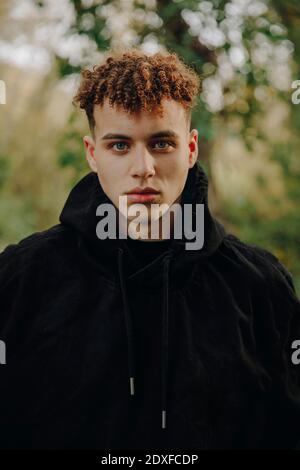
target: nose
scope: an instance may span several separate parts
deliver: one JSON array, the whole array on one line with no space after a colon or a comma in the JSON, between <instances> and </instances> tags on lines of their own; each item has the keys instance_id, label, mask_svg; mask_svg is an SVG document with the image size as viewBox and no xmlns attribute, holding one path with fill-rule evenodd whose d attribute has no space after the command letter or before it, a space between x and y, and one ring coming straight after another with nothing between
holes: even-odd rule
<instances>
[{"instance_id":1,"label":"nose","mask_svg":"<svg viewBox=\"0 0 300 470\"><path fill-rule=\"evenodd\" d=\"M146 149L138 150L132 155L133 159L131 167L131 176L135 177L139 177L145 179L155 175L154 160L151 154Z\"/></svg>"}]
</instances>

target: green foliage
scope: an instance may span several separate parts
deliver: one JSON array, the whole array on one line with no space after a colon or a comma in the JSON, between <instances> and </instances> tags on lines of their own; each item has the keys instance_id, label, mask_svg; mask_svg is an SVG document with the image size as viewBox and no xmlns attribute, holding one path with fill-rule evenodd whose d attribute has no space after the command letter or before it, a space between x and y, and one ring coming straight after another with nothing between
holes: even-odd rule
<instances>
[{"instance_id":1,"label":"green foliage","mask_svg":"<svg viewBox=\"0 0 300 470\"><path fill-rule=\"evenodd\" d=\"M15 243L25 236L35 231L37 226L37 215L32 209L33 203L31 195L20 198L16 197L0 198L0 218L1 222L0 227L0 252L9 243Z\"/></svg>"},{"instance_id":2,"label":"green foliage","mask_svg":"<svg viewBox=\"0 0 300 470\"><path fill-rule=\"evenodd\" d=\"M9 160L7 157L1 156L0 157L0 193L3 189L5 185L5 184L9 177L9 169L10 171L9 164Z\"/></svg>"},{"instance_id":3,"label":"green foliage","mask_svg":"<svg viewBox=\"0 0 300 470\"><path fill-rule=\"evenodd\" d=\"M84 157L84 149L82 137L82 133L76 129L77 113L73 111L70 116L65 133L59 143L58 147L59 149L57 159L58 166L63 169L67 168L72 170L72 176L69 182L69 187L72 187L80 178L84 174L90 171L87 166L87 163Z\"/></svg>"}]
</instances>

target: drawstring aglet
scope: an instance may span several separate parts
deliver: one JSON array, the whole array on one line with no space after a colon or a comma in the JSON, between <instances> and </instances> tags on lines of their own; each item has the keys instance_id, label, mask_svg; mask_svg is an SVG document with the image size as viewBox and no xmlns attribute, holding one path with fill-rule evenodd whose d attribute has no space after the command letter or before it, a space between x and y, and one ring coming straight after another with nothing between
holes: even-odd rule
<instances>
[{"instance_id":1,"label":"drawstring aglet","mask_svg":"<svg viewBox=\"0 0 300 470\"><path fill-rule=\"evenodd\" d=\"M162 429L166 429L166 410L162 410Z\"/></svg>"},{"instance_id":2,"label":"drawstring aglet","mask_svg":"<svg viewBox=\"0 0 300 470\"><path fill-rule=\"evenodd\" d=\"M135 392L134 387L134 377L130 377L130 394L133 395L134 395L134 390Z\"/></svg>"}]
</instances>

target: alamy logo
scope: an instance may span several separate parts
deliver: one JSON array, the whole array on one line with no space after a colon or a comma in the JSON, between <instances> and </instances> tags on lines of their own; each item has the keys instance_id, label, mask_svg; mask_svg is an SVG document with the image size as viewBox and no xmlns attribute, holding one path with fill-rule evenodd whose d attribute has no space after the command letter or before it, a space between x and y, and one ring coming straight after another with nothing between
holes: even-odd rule
<instances>
[{"instance_id":1,"label":"alamy logo","mask_svg":"<svg viewBox=\"0 0 300 470\"><path fill-rule=\"evenodd\" d=\"M0 364L6 364L6 345L4 341L0 340Z\"/></svg>"},{"instance_id":2,"label":"alamy logo","mask_svg":"<svg viewBox=\"0 0 300 470\"><path fill-rule=\"evenodd\" d=\"M300 340L294 340L291 346L293 350L294 348L295 350L291 357L292 363L295 365L299 365L300 363Z\"/></svg>"},{"instance_id":3,"label":"alamy logo","mask_svg":"<svg viewBox=\"0 0 300 470\"><path fill-rule=\"evenodd\" d=\"M6 86L4 81L2 80L0 80L0 104L6 104Z\"/></svg>"},{"instance_id":4,"label":"alamy logo","mask_svg":"<svg viewBox=\"0 0 300 470\"><path fill-rule=\"evenodd\" d=\"M204 244L204 204L196 204L195 212L192 204L183 204L175 203L170 206L167 204L151 204L151 206L141 203L137 203L127 206L127 196L119 196L119 215L117 215L117 210L113 204L108 203L100 204L97 208L96 215L104 217L97 223L96 230L96 234L99 239L123 239L129 237L135 239L159 239L161 233L163 238L170 238L171 228L175 239L180 239L195 240L190 242L185 243L186 250L200 250ZM117 220L119 220L119 232L117 235ZM124 220L128 228L124 229ZM193 222L195 225L195 230L193 230Z\"/></svg>"},{"instance_id":5,"label":"alamy logo","mask_svg":"<svg viewBox=\"0 0 300 470\"><path fill-rule=\"evenodd\" d=\"M293 81L291 86L293 89L297 89L292 93L292 103L298 105L300 102L300 80L296 80L294 81Z\"/></svg>"}]
</instances>

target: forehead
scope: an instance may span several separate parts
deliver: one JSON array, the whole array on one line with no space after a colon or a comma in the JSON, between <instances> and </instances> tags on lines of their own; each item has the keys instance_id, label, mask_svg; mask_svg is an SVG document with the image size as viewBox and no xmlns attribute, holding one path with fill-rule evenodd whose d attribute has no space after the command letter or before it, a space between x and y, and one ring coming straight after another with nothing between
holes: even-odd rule
<instances>
[{"instance_id":1,"label":"forehead","mask_svg":"<svg viewBox=\"0 0 300 470\"><path fill-rule=\"evenodd\" d=\"M162 129L168 129L172 130L178 134L182 134L186 130L184 125L186 121L186 116L184 108L181 104L173 100L164 99L162 102L163 110L163 115L162 117L152 112L141 111L134 114L130 114L121 107L111 107L107 99L105 99L103 105L94 105L95 131L101 137L107 133L114 132L130 134L133 138L137 136L141 139L143 134L148 135L157 132Z\"/></svg>"}]
</instances>

